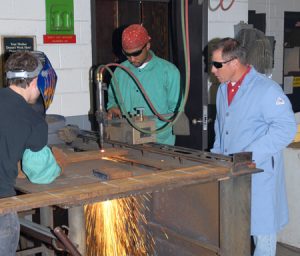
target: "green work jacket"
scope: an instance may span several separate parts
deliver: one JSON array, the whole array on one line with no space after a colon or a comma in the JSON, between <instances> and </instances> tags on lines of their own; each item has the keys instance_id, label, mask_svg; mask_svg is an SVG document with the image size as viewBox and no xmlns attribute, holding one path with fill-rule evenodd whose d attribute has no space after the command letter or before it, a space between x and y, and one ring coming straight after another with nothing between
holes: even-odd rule
<instances>
[{"instance_id":1,"label":"green work jacket","mask_svg":"<svg viewBox=\"0 0 300 256\"><path fill-rule=\"evenodd\" d=\"M120 64L130 69L142 85L154 107L161 114L170 114L177 110L180 104L180 75L179 71L175 65L165 60L158 57L151 51L152 59L142 68L138 68L132 65L128 60ZM136 108L141 107L145 108L144 115L150 116L154 115L135 82L127 72L120 68L117 68L114 73L120 87L121 94L123 98L126 110L132 114L136 114ZM157 142L164 144L174 145L175 141L175 135L172 134L172 127L170 127L166 130L157 134ZM110 84L108 91L108 100L107 109L118 106L118 101L114 90ZM156 120L157 129L163 126L167 123L157 119Z\"/></svg>"}]
</instances>

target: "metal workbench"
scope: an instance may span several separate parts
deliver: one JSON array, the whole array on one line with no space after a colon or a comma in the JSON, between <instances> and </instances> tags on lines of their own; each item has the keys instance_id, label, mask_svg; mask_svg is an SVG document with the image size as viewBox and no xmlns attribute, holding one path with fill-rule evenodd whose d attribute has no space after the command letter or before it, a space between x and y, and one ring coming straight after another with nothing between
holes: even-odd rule
<instances>
[{"instance_id":1,"label":"metal workbench","mask_svg":"<svg viewBox=\"0 0 300 256\"><path fill-rule=\"evenodd\" d=\"M9 198L0 199L0 213L5 213L13 211L23 211L36 208L47 209L43 211L46 217L42 218L42 224L47 226L51 220L48 206L55 205L69 210L70 239L79 246L80 253L85 253L83 209L84 204L124 197L144 193L151 193L150 212L148 216L148 227L154 235L156 242L156 255L216 255L231 256L250 255L250 216L251 174L259 172L251 162L251 154L243 153L230 156L223 156L190 149L153 144L148 144L131 146L120 143L111 142L105 146L105 153L95 152L74 152L67 148L61 148L71 161L63 173L56 181L48 185L33 185L25 179L18 179L15 189L24 194ZM93 175L93 170L97 170L107 175L109 179L104 181Z\"/></svg>"}]
</instances>

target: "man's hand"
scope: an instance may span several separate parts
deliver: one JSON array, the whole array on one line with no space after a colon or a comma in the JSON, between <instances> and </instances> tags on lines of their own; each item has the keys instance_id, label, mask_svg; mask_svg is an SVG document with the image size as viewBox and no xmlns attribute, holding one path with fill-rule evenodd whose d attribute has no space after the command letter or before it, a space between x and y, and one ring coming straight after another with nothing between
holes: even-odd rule
<instances>
[{"instance_id":1,"label":"man's hand","mask_svg":"<svg viewBox=\"0 0 300 256\"><path fill-rule=\"evenodd\" d=\"M121 118L122 116L120 109L117 107L113 107L109 109L107 115L107 119L110 120L114 118Z\"/></svg>"},{"instance_id":2,"label":"man's hand","mask_svg":"<svg viewBox=\"0 0 300 256\"><path fill-rule=\"evenodd\" d=\"M17 178L25 179L26 177L26 176L23 171L21 167L21 163L22 162L18 161L18 174Z\"/></svg>"}]
</instances>

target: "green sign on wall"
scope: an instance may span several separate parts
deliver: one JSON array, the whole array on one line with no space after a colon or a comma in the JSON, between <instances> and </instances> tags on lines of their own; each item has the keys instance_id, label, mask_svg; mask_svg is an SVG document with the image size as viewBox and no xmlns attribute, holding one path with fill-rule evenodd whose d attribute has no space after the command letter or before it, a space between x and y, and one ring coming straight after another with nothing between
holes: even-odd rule
<instances>
[{"instance_id":1,"label":"green sign on wall","mask_svg":"<svg viewBox=\"0 0 300 256\"><path fill-rule=\"evenodd\" d=\"M74 13L73 0L46 0L46 31L47 35L73 35L74 33Z\"/></svg>"}]
</instances>

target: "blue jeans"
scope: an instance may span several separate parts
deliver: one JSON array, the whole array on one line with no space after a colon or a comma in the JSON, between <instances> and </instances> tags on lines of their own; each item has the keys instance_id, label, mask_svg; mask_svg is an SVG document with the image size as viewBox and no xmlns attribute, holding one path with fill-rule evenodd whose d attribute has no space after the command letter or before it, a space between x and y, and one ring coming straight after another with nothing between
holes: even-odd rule
<instances>
[{"instance_id":1,"label":"blue jeans","mask_svg":"<svg viewBox=\"0 0 300 256\"><path fill-rule=\"evenodd\" d=\"M275 234L253 236L255 247L254 255L252 256L275 256L276 252L277 237L275 232Z\"/></svg>"},{"instance_id":2,"label":"blue jeans","mask_svg":"<svg viewBox=\"0 0 300 256\"><path fill-rule=\"evenodd\" d=\"M19 240L20 228L19 220L18 217L17 213L8 213L10 214L0 215L0 256L15 256Z\"/></svg>"}]
</instances>

